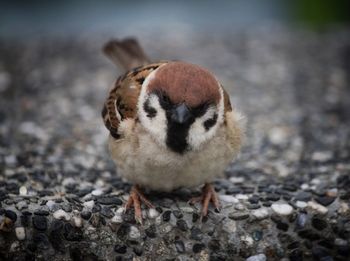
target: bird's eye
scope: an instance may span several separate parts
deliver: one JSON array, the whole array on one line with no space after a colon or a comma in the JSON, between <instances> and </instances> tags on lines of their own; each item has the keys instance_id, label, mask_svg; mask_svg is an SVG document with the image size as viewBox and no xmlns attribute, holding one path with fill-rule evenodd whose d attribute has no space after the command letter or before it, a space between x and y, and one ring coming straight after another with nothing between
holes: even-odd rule
<instances>
[{"instance_id":1,"label":"bird's eye","mask_svg":"<svg viewBox=\"0 0 350 261\"><path fill-rule=\"evenodd\" d=\"M161 92L156 95L159 97L159 102L161 106L165 109L170 109L172 106L172 104L169 98L165 93Z\"/></svg>"},{"instance_id":2,"label":"bird's eye","mask_svg":"<svg viewBox=\"0 0 350 261\"><path fill-rule=\"evenodd\" d=\"M145 100L147 101L143 104L143 108L146 113L148 118L154 118L156 116L157 112L157 110L153 107L150 105L150 101L149 100Z\"/></svg>"},{"instance_id":3,"label":"bird's eye","mask_svg":"<svg viewBox=\"0 0 350 261\"><path fill-rule=\"evenodd\" d=\"M206 131L207 131L216 124L218 116L217 113L215 113L212 118L209 119L204 122L203 125Z\"/></svg>"},{"instance_id":4,"label":"bird's eye","mask_svg":"<svg viewBox=\"0 0 350 261\"><path fill-rule=\"evenodd\" d=\"M192 114L196 117L200 117L203 116L208 109L210 105L209 103L203 103L196 107L191 109Z\"/></svg>"}]
</instances>

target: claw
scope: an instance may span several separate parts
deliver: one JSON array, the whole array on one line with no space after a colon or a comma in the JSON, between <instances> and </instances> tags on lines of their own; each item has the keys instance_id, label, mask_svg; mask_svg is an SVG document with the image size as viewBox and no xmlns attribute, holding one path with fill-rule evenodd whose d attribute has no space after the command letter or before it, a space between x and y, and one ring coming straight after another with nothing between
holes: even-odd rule
<instances>
[{"instance_id":1,"label":"claw","mask_svg":"<svg viewBox=\"0 0 350 261\"><path fill-rule=\"evenodd\" d=\"M141 202L148 206L150 208L154 208L153 204L148 200L145 197L142 193L137 185L134 185L131 189L129 198L125 206L124 212L126 211L133 206L134 208L135 214L135 218L136 222L142 225L143 223L142 217Z\"/></svg>"},{"instance_id":2,"label":"claw","mask_svg":"<svg viewBox=\"0 0 350 261\"><path fill-rule=\"evenodd\" d=\"M202 202L202 206L201 215L203 217L207 216L208 212L209 203L212 202L213 206L214 204L215 210L216 212L220 212L221 208L219 200L214 188L212 184L206 183L203 188L202 191L202 195L198 197L195 197L189 200L189 204L193 204L200 201Z\"/></svg>"}]
</instances>

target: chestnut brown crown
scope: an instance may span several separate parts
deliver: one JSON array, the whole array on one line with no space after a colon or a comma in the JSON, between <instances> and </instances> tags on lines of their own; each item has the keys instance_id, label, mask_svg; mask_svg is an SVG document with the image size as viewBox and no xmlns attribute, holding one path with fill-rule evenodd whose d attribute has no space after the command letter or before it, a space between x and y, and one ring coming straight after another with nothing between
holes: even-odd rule
<instances>
[{"instance_id":1,"label":"chestnut brown crown","mask_svg":"<svg viewBox=\"0 0 350 261\"><path fill-rule=\"evenodd\" d=\"M182 103L191 108L194 108L203 104L204 103L211 103L217 105L220 100L220 87L215 77L207 70L199 66L193 64L182 62L171 62L160 67L156 73L156 76L149 83L147 89L148 93L157 92L161 92L166 94L172 104L180 104Z\"/></svg>"}]
</instances>

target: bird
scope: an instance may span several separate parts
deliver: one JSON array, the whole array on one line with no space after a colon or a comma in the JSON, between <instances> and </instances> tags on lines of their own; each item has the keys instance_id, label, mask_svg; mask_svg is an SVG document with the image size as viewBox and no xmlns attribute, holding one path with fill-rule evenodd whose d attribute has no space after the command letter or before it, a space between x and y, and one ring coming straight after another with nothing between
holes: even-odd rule
<instances>
[{"instance_id":1,"label":"bird","mask_svg":"<svg viewBox=\"0 0 350 261\"><path fill-rule=\"evenodd\" d=\"M123 74L116 80L108 94L102 110L102 116L105 127L109 130L108 145L110 154L117 167L117 173L124 179L132 184L129 197L125 205L126 210L134 208L135 220L142 224L142 214L141 205L145 204L150 209L155 207L147 198L142 190L146 189L154 191L169 192L179 188L191 188L203 185L201 196L190 199L189 203L193 204L197 202L202 202L201 217L207 216L210 202L218 212L221 206L219 198L212 183L217 178L223 176L225 169L237 156L242 146L244 134L244 118L240 112L231 105L229 94L210 71L198 65L183 61L169 60L151 61L135 38L127 38L121 40L113 39L107 42L102 48L105 55L114 63L124 70Z\"/></svg>"}]
</instances>

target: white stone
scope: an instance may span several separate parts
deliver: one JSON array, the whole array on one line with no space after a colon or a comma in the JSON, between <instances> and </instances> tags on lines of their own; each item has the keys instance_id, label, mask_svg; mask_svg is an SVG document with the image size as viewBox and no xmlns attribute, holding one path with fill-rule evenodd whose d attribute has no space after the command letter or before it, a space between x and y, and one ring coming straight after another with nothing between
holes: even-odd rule
<instances>
[{"instance_id":1,"label":"white stone","mask_svg":"<svg viewBox=\"0 0 350 261\"><path fill-rule=\"evenodd\" d=\"M347 214L345 213L349 212L349 207L347 203L343 202L341 203L340 204L340 205L337 211L338 213L343 214Z\"/></svg>"},{"instance_id":2,"label":"white stone","mask_svg":"<svg viewBox=\"0 0 350 261\"><path fill-rule=\"evenodd\" d=\"M82 227L82 219L80 217L74 216L72 220L73 221L73 225L76 227Z\"/></svg>"},{"instance_id":3,"label":"white stone","mask_svg":"<svg viewBox=\"0 0 350 261\"><path fill-rule=\"evenodd\" d=\"M129 237L132 239L137 239L141 236L140 232L138 228L134 226L131 226L130 228Z\"/></svg>"},{"instance_id":4,"label":"white stone","mask_svg":"<svg viewBox=\"0 0 350 261\"><path fill-rule=\"evenodd\" d=\"M58 210L53 213L53 217L56 219L63 219L67 221L69 221L71 218L69 214L63 210L61 209Z\"/></svg>"},{"instance_id":5,"label":"white stone","mask_svg":"<svg viewBox=\"0 0 350 261\"><path fill-rule=\"evenodd\" d=\"M267 218L269 216L269 212L267 208L259 208L261 209L253 210L252 212L252 216L259 220L261 220Z\"/></svg>"},{"instance_id":6,"label":"white stone","mask_svg":"<svg viewBox=\"0 0 350 261\"><path fill-rule=\"evenodd\" d=\"M25 186L21 186L19 189L19 193L22 197L23 196L27 195L27 191L28 192L26 187Z\"/></svg>"},{"instance_id":7,"label":"white stone","mask_svg":"<svg viewBox=\"0 0 350 261\"><path fill-rule=\"evenodd\" d=\"M56 204L53 200L48 200L46 204L46 206L50 209L48 210L53 210L53 209Z\"/></svg>"},{"instance_id":8,"label":"white stone","mask_svg":"<svg viewBox=\"0 0 350 261\"><path fill-rule=\"evenodd\" d=\"M195 210L191 207L180 207L179 209L185 213L193 213L194 211Z\"/></svg>"},{"instance_id":9,"label":"white stone","mask_svg":"<svg viewBox=\"0 0 350 261\"><path fill-rule=\"evenodd\" d=\"M314 185L318 185L322 182L321 181L319 178L315 178L311 180L310 183Z\"/></svg>"},{"instance_id":10,"label":"white stone","mask_svg":"<svg viewBox=\"0 0 350 261\"><path fill-rule=\"evenodd\" d=\"M232 196L228 195L219 195L220 200L228 203L238 203L239 201L238 199Z\"/></svg>"},{"instance_id":11,"label":"white stone","mask_svg":"<svg viewBox=\"0 0 350 261\"><path fill-rule=\"evenodd\" d=\"M234 184L240 184L244 182L246 180L242 177L232 177L228 179L230 180L229 181L233 183Z\"/></svg>"},{"instance_id":12,"label":"white stone","mask_svg":"<svg viewBox=\"0 0 350 261\"><path fill-rule=\"evenodd\" d=\"M307 190L309 187L310 186L306 183L303 183L301 186L302 191L303 190Z\"/></svg>"},{"instance_id":13,"label":"white stone","mask_svg":"<svg viewBox=\"0 0 350 261\"><path fill-rule=\"evenodd\" d=\"M243 194L237 194L236 197L236 199L241 200L248 200L249 197L247 195Z\"/></svg>"},{"instance_id":14,"label":"white stone","mask_svg":"<svg viewBox=\"0 0 350 261\"><path fill-rule=\"evenodd\" d=\"M65 186L75 184L77 183L76 180L71 177L67 177L69 178L65 178L62 182L62 186Z\"/></svg>"},{"instance_id":15,"label":"white stone","mask_svg":"<svg viewBox=\"0 0 350 261\"><path fill-rule=\"evenodd\" d=\"M122 217L120 213L115 213L117 214L113 216L111 220L112 223L119 224L123 222L123 221Z\"/></svg>"},{"instance_id":16,"label":"white stone","mask_svg":"<svg viewBox=\"0 0 350 261\"><path fill-rule=\"evenodd\" d=\"M248 247L253 245L254 241L252 237L248 235L244 235L242 236L241 237L241 241L243 241Z\"/></svg>"},{"instance_id":17,"label":"white stone","mask_svg":"<svg viewBox=\"0 0 350 261\"><path fill-rule=\"evenodd\" d=\"M89 200L91 201L87 201L83 203L83 206L87 208L88 209L92 209L93 208L95 203L94 200Z\"/></svg>"},{"instance_id":18,"label":"white stone","mask_svg":"<svg viewBox=\"0 0 350 261\"><path fill-rule=\"evenodd\" d=\"M5 163L7 165L15 165L17 162L17 160L15 156L13 155L8 155L4 157Z\"/></svg>"},{"instance_id":19,"label":"white stone","mask_svg":"<svg viewBox=\"0 0 350 261\"><path fill-rule=\"evenodd\" d=\"M103 194L104 193L102 189L96 189L94 190L90 193L94 196L99 196Z\"/></svg>"},{"instance_id":20,"label":"white stone","mask_svg":"<svg viewBox=\"0 0 350 261\"><path fill-rule=\"evenodd\" d=\"M239 203L235 205L235 209L238 210L244 210L245 208L245 206L243 204Z\"/></svg>"},{"instance_id":21,"label":"white stone","mask_svg":"<svg viewBox=\"0 0 350 261\"><path fill-rule=\"evenodd\" d=\"M312 155L312 160L315 161L323 162L328 160L332 159L332 155L333 156L331 151L317 151L319 152L314 152Z\"/></svg>"},{"instance_id":22,"label":"white stone","mask_svg":"<svg viewBox=\"0 0 350 261\"><path fill-rule=\"evenodd\" d=\"M263 254L259 254L257 255L248 257L246 260L247 261L266 261L267 259L265 255Z\"/></svg>"},{"instance_id":23,"label":"white stone","mask_svg":"<svg viewBox=\"0 0 350 261\"><path fill-rule=\"evenodd\" d=\"M285 143L288 139L288 133L286 128L280 127L275 127L271 129L268 134L269 140L270 140L272 144L276 145L280 145Z\"/></svg>"},{"instance_id":24,"label":"white stone","mask_svg":"<svg viewBox=\"0 0 350 261\"><path fill-rule=\"evenodd\" d=\"M26 201L21 201L17 203L16 206L17 209L20 210L24 209L28 207L28 203L27 205Z\"/></svg>"},{"instance_id":25,"label":"white stone","mask_svg":"<svg viewBox=\"0 0 350 261\"><path fill-rule=\"evenodd\" d=\"M16 227L15 230L16 236L18 240L24 240L26 236L25 229L24 227Z\"/></svg>"},{"instance_id":26,"label":"white stone","mask_svg":"<svg viewBox=\"0 0 350 261\"><path fill-rule=\"evenodd\" d=\"M308 204L306 202L302 201L296 201L295 205L299 208L302 209L306 208Z\"/></svg>"},{"instance_id":27,"label":"white stone","mask_svg":"<svg viewBox=\"0 0 350 261\"><path fill-rule=\"evenodd\" d=\"M328 208L324 207L324 206L312 201L310 201L309 200L308 205L309 208L318 212L321 214L326 214L328 212Z\"/></svg>"},{"instance_id":28,"label":"white stone","mask_svg":"<svg viewBox=\"0 0 350 261\"><path fill-rule=\"evenodd\" d=\"M274 203L271 207L274 212L279 215L284 215L286 216L292 214L293 210L293 207L288 204Z\"/></svg>"},{"instance_id":29,"label":"white stone","mask_svg":"<svg viewBox=\"0 0 350 261\"><path fill-rule=\"evenodd\" d=\"M159 214L157 210L153 208L152 208L148 210L148 217L152 219L155 218L159 216Z\"/></svg>"}]
</instances>

